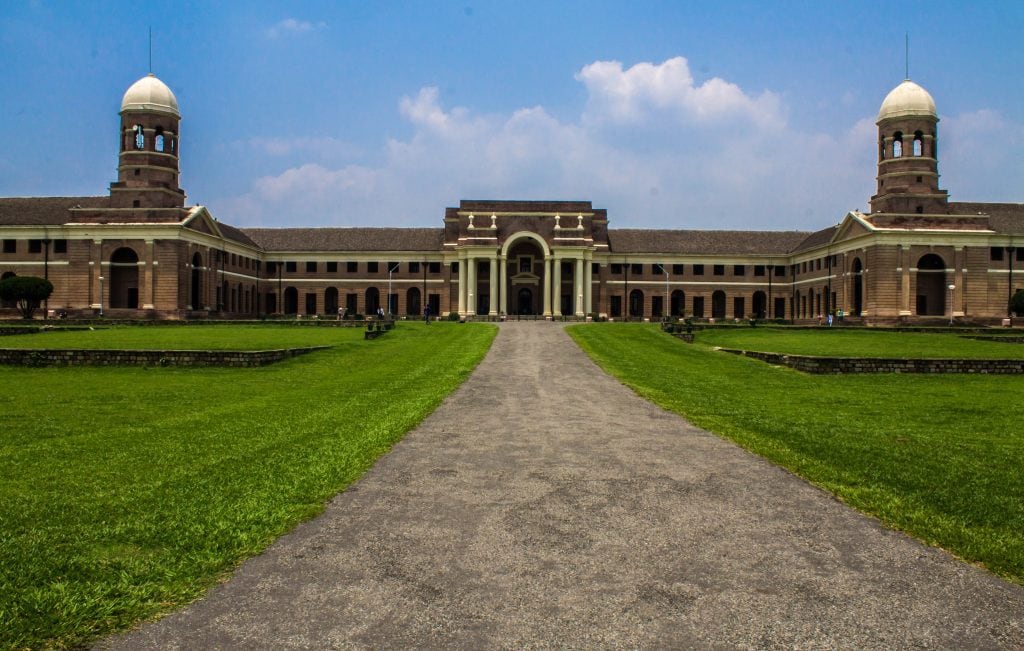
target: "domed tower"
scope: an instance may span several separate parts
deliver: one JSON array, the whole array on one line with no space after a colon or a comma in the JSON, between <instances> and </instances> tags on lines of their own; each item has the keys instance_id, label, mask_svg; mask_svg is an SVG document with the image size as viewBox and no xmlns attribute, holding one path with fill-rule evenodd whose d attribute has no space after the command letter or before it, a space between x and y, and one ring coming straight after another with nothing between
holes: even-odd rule
<instances>
[{"instance_id":1,"label":"domed tower","mask_svg":"<svg viewBox=\"0 0 1024 651\"><path fill-rule=\"evenodd\" d=\"M118 180L110 185L111 207L118 208L179 208L184 206L185 193L179 186L179 129L180 115L176 98L170 89L151 73L133 84L124 94L120 111L121 121L118 175Z\"/></svg>"},{"instance_id":2,"label":"domed tower","mask_svg":"<svg viewBox=\"0 0 1024 651\"><path fill-rule=\"evenodd\" d=\"M939 120L933 98L925 89L908 79L892 90L883 101L876 122L878 129L878 159L877 192L870 200L872 212L911 214L944 214L948 212L948 193L940 188L937 161L937 124Z\"/></svg>"}]
</instances>

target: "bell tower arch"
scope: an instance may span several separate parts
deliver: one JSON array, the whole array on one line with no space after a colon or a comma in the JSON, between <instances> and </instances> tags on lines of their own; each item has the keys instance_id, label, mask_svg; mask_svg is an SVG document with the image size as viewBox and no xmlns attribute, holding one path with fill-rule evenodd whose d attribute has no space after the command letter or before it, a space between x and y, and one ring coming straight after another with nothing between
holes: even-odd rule
<instances>
[{"instance_id":1,"label":"bell tower arch","mask_svg":"<svg viewBox=\"0 0 1024 651\"><path fill-rule=\"evenodd\" d=\"M184 206L185 194L179 185L179 162L180 152L179 133L180 115L176 98L170 89L151 73L133 84L124 94L120 112L121 120L119 151L118 180L110 185L111 208L179 208Z\"/></svg>"}]
</instances>

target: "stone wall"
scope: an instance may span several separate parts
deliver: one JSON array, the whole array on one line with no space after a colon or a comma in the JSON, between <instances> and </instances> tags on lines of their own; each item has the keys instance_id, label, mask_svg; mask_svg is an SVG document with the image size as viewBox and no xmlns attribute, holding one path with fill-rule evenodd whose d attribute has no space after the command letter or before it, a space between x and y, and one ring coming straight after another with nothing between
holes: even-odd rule
<instances>
[{"instance_id":1,"label":"stone wall","mask_svg":"<svg viewBox=\"0 0 1024 651\"><path fill-rule=\"evenodd\" d=\"M267 365L307 353L328 348L331 346L316 346L311 347L258 351L235 351L131 350L49 349L0 349L0 364L26 366L101 366L124 365L130 366L255 367Z\"/></svg>"},{"instance_id":2,"label":"stone wall","mask_svg":"<svg viewBox=\"0 0 1024 651\"><path fill-rule=\"evenodd\" d=\"M1024 360L964 359L911 359L819 357L783 354L720 348L721 351L753 358L775 365L787 366L806 373L817 374L880 373L954 373L977 374L1024 374Z\"/></svg>"}]
</instances>

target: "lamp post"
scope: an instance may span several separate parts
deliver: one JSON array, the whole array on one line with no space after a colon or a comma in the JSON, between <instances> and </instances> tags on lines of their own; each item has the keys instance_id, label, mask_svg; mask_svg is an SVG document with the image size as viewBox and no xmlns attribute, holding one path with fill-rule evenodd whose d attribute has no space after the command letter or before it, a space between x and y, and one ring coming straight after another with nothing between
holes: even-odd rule
<instances>
[{"instance_id":1,"label":"lamp post","mask_svg":"<svg viewBox=\"0 0 1024 651\"><path fill-rule=\"evenodd\" d=\"M948 287L949 292L950 314L950 320L949 325L952 326L953 324L953 314L954 310L953 299L953 292L955 289L955 284L949 284Z\"/></svg>"},{"instance_id":2,"label":"lamp post","mask_svg":"<svg viewBox=\"0 0 1024 651\"><path fill-rule=\"evenodd\" d=\"M398 268L400 264L396 262L393 267L389 267L388 272L389 276L388 289L388 295L387 299L388 307L388 314L389 318L392 317L392 306L391 302L392 290L392 275Z\"/></svg>"},{"instance_id":3,"label":"lamp post","mask_svg":"<svg viewBox=\"0 0 1024 651\"><path fill-rule=\"evenodd\" d=\"M104 286L104 278L101 274L98 279L99 281L99 316L102 317L103 315L103 308Z\"/></svg>"}]
</instances>

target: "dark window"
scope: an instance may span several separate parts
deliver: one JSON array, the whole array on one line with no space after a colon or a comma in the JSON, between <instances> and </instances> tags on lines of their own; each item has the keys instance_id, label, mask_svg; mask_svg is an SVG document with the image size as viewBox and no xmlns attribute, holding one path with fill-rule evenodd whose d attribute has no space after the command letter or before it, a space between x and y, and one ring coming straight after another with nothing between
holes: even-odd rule
<instances>
[{"instance_id":1,"label":"dark window","mask_svg":"<svg viewBox=\"0 0 1024 651\"><path fill-rule=\"evenodd\" d=\"M775 268L775 277L785 277L786 269L784 265L776 265Z\"/></svg>"},{"instance_id":2,"label":"dark window","mask_svg":"<svg viewBox=\"0 0 1024 651\"><path fill-rule=\"evenodd\" d=\"M28 249L29 253L42 253L42 241L38 239L30 239L28 242Z\"/></svg>"},{"instance_id":3,"label":"dark window","mask_svg":"<svg viewBox=\"0 0 1024 651\"><path fill-rule=\"evenodd\" d=\"M1018 247L1016 250L1016 260L1019 261L1024 261L1024 247Z\"/></svg>"},{"instance_id":4,"label":"dark window","mask_svg":"<svg viewBox=\"0 0 1024 651\"><path fill-rule=\"evenodd\" d=\"M754 276L759 277L765 275L765 265L754 265Z\"/></svg>"},{"instance_id":5,"label":"dark window","mask_svg":"<svg viewBox=\"0 0 1024 651\"><path fill-rule=\"evenodd\" d=\"M457 262L452 262L451 265L451 273L454 274L458 274L459 272L459 263Z\"/></svg>"},{"instance_id":6,"label":"dark window","mask_svg":"<svg viewBox=\"0 0 1024 651\"><path fill-rule=\"evenodd\" d=\"M387 271L392 274L398 272L400 263L398 262L387 262Z\"/></svg>"},{"instance_id":7,"label":"dark window","mask_svg":"<svg viewBox=\"0 0 1024 651\"><path fill-rule=\"evenodd\" d=\"M297 263L294 261L285 261L285 271L288 273L295 273L297 270Z\"/></svg>"},{"instance_id":8,"label":"dark window","mask_svg":"<svg viewBox=\"0 0 1024 651\"><path fill-rule=\"evenodd\" d=\"M735 276L745 276L745 265L734 265L734 270L733 272Z\"/></svg>"},{"instance_id":9,"label":"dark window","mask_svg":"<svg viewBox=\"0 0 1024 651\"><path fill-rule=\"evenodd\" d=\"M307 261L305 266L307 273L317 273L317 262L313 261Z\"/></svg>"},{"instance_id":10,"label":"dark window","mask_svg":"<svg viewBox=\"0 0 1024 651\"><path fill-rule=\"evenodd\" d=\"M346 312L350 317L357 313L358 308L357 304L358 300L358 294L354 293L346 293Z\"/></svg>"},{"instance_id":11,"label":"dark window","mask_svg":"<svg viewBox=\"0 0 1024 651\"><path fill-rule=\"evenodd\" d=\"M694 264L692 267L694 275L699 276L704 275L704 264ZM696 297L694 300L697 301Z\"/></svg>"},{"instance_id":12,"label":"dark window","mask_svg":"<svg viewBox=\"0 0 1024 651\"><path fill-rule=\"evenodd\" d=\"M54 253L67 253L67 239L58 239L53 241L54 243Z\"/></svg>"},{"instance_id":13,"label":"dark window","mask_svg":"<svg viewBox=\"0 0 1024 651\"><path fill-rule=\"evenodd\" d=\"M410 262L409 265L409 272L412 273L419 273L420 271L420 263L418 262Z\"/></svg>"},{"instance_id":14,"label":"dark window","mask_svg":"<svg viewBox=\"0 0 1024 651\"><path fill-rule=\"evenodd\" d=\"M685 265L681 264L672 264L672 275L684 275Z\"/></svg>"},{"instance_id":15,"label":"dark window","mask_svg":"<svg viewBox=\"0 0 1024 651\"><path fill-rule=\"evenodd\" d=\"M571 278L573 275L573 268L574 266L572 262L564 262L564 260L561 264L561 274L562 278Z\"/></svg>"},{"instance_id":16,"label":"dark window","mask_svg":"<svg viewBox=\"0 0 1024 651\"><path fill-rule=\"evenodd\" d=\"M643 275L642 264L632 264L630 269L630 273L634 275Z\"/></svg>"},{"instance_id":17,"label":"dark window","mask_svg":"<svg viewBox=\"0 0 1024 651\"><path fill-rule=\"evenodd\" d=\"M663 275L663 266L660 264L651 264L651 274L656 275Z\"/></svg>"},{"instance_id":18,"label":"dark window","mask_svg":"<svg viewBox=\"0 0 1024 651\"><path fill-rule=\"evenodd\" d=\"M599 275L600 271L599 272L600 267L599 263L592 263L592 267L591 272L593 277Z\"/></svg>"},{"instance_id":19,"label":"dark window","mask_svg":"<svg viewBox=\"0 0 1024 651\"><path fill-rule=\"evenodd\" d=\"M532 273L532 258L528 257L519 257L519 273Z\"/></svg>"},{"instance_id":20,"label":"dark window","mask_svg":"<svg viewBox=\"0 0 1024 651\"><path fill-rule=\"evenodd\" d=\"M378 273L379 263L377 262L367 262L367 273Z\"/></svg>"},{"instance_id":21,"label":"dark window","mask_svg":"<svg viewBox=\"0 0 1024 651\"><path fill-rule=\"evenodd\" d=\"M801 273L807 273L807 262L805 261L800 264L802 264Z\"/></svg>"},{"instance_id":22,"label":"dark window","mask_svg":"<svg viewBox=\"0 0 1024 651\"><path fill-rule=\"evenodd\" d=\"M335 261L330 261L326 263L326 273L336 273L338 269L338 263Z\"/></svg>"},{"instance_id":23,"label":"dark window","mask_svg":"<svg viewBox=\"0 0 1024 651\"><path fill-rule=\"evenodd\" d=\"M623 270L623 264L611 264L611 274L616 275L622 274Z\"/></svg>"},{"instance_id":24,"label":"dark window","mask_svg":"<svg viewBox=\"0 0 1024 651\"><path fill-rule=\"evenodd\" d=\"M693 298L693 318L703 318L705 313L704 308L704 297L698 297Z\"/></svg>"},{"instance_id":25,"label":"dark window","mask_svg":"<svg viewBox=\"0 0 1024 651\"><path fill-rule=\"evenodd\" d=\"M278 262L266 262L266 270L268 275L276 274ZM268 307L268 311L271 311Z\"/></svg>"},{"instance_id":26,"label":"dark window","mask_svg":"<svg viewBox=\"0 0 1024 651\"><path fill-rule=\"evenodd\" d=\"M739 319L744 318L745 314L745 301L744 297L734 297L734 317Z\"/></svg>"},{"instance_id":27,"label":"dark window","mask_svg":"<svg viewBox=\"0 0 1024 651\"><path fill-rule=\"evenodd\" d=\"M3 253L16 253L16 240L12 239L3 239Z\"/></svg>"},{"instance_id":28,"label":"dark window","mask_svg":"<svg viewBox=\"0 0 1024 651\"><path fill-rule=\"evenodd\" d=\"M441 263L439 262L429 262L429 273L434 274L440 273L440 269Z\"/></svg>"},{"instance_id":29,"label":"dark window","mask_svg":"<svg viewBox=\"0 0 1024 651\"><path fill-rule=\"evenodd\" d=\"M818 258L816 262L816 270L820 271L822 268L822 259Z\"/></svg>"},{"instance_id":30,"label":"dark window","mask_svg":"<svg viewBox=\"0 0 1024 651\"><path fill-rule=\"evenodd\" d=\"M132 204L134 208L139 208L141 204L140 200L138 199L134 199L136 200L133 200Z\"/></svg>"},{"instance_id":31,"label":"dark window","mask_svg":"<svg viewBox=\"0 0 1024 651\"><path fill-rule=\"evenodd\" d=\"M990 261L1002 261L1004 258L1004 251L1003 247L990 247Z\"/></svg>"},{"instance_id":32,"label":"dark window","mask_svg":"<svg viewBox=\"0 0 1024 651\"><path fill-rule=\"evenodd\" d=\"M317 294L313 293L307 293L305 297L305 315L312 315L317 313Z\"/></svg>"},{"instance_id":33,"label":"dark window","mask_svg":"<svg viewBox=\"0 0 1024 651\"><path fill-rule=\"evenodd\" d=\"M724 265L713 265L713 275L720 276L724 275L724 271L725 267Z\"/></svg>"},{"instance_id":34,"label":"dark window","mask_svg":"<svg viewBox=\"0 0 1024 651\"><path fill-rule=\"evenodd\" d=\"M346 269L348 273L358 273L358 262L352 261L348 261L346 264Z\"/></svg>"}]
</instances>

